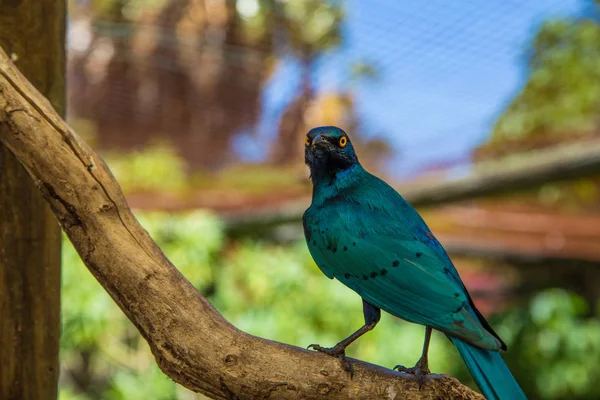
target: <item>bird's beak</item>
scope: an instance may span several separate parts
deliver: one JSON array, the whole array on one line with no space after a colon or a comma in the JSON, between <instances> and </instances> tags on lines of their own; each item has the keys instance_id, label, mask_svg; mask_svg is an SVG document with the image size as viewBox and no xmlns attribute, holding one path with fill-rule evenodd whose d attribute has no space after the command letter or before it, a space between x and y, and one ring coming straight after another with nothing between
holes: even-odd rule
<instances>
[{"instance_id":1,"label":"bird's beak","mask_svg":"<svg viewBox=\"0 0 600 400\"><path fill-rule=\"evenodd\" d=\"M311 143L311 147L320 146L325 146L329 143L321 136L323 135L317 134L313 139Z\"/></svg>"}]
</instances>

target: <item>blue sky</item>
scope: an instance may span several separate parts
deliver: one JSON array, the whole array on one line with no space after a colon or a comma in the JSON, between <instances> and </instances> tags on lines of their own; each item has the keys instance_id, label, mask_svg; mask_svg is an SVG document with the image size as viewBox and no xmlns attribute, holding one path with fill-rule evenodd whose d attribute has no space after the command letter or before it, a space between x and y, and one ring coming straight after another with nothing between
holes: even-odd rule
<instances>
[{"instance_id":1,"label":"blue sky","mask_svg":"<svg viewBox=\"0 0 600 400\"><path fill-rule=\"evenodd\" d=\"M539 24L546 19L574 15L581 10L582 0L489 0L461 1L347 0L344 30L344 47L322 58L314 75L316 90L326 90L351 85L354 91L358 112L366 135L386 137L396 153L389 170L398 178L407 178L428 165L454 160L467 160L472 149L487 138L495 119L521 87L525 78L523 51ZM275 75L265 90L263 98L266 108L259 130L261 139L273 136L275 122L298 84L296 64L288 60ZM377 68L380 77L374 82L351 82L347 67L352 61L368 61ZM237 143L247 153L259 154L264 145L246 138Z\"/></svg>"}]
</instances>

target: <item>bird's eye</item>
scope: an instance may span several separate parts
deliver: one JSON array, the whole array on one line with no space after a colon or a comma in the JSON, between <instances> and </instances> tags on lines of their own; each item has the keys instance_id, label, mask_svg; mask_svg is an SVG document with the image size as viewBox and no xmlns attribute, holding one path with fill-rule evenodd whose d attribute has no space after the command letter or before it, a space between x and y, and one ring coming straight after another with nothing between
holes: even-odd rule
<instances>
[{"instance_id":1,"label":"bird's eye","mask_svg":"<svg viewBox=\"0 0 600 400\"><path fill-rule=\"evenodd\" d=\"M347 144L347 137L343 136L342 136L339 141L339 147L344 148Z\"/></svg>"},{"instance_id":2,"label":"bird's eye","mask_svg":"<svg viewBox=\"0 0 600 400\"><path fill-rule=\"evenodd\" d=\"M310 146L311 145L311 141L309 137L307 136L305 139L305 144L306 146Z\"/></svg>"}]
</instances>

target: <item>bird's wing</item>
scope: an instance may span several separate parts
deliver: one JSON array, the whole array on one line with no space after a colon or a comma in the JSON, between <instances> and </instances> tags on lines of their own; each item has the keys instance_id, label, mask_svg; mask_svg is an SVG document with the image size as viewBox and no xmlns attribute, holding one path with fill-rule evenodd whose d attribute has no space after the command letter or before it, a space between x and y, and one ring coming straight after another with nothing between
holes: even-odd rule
<instances>
[{"instance_id":1,"label":"bird's wing","mask_svg":"<svg viewBox=\"0 0 600 400\"><path fill-rule=\"evenodd\" d=\"M458 274L441 246L429 232L425 224L419 218L416 224L414 220L406 221L384 212L349 202L323 208L309 215L304 225L311 231L307 233L308 248L316 262L326 275L336 278L374 305L392 314L409 321L433 327L484 348L499 349L501 344L479 321L471 307L468 296Z\"/></svg>"}]
</instances>

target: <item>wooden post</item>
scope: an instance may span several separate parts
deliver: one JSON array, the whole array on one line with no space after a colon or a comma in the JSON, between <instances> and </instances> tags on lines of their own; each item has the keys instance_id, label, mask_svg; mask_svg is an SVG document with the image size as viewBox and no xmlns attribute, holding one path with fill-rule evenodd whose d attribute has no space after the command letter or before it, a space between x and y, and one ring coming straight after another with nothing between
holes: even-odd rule
<instances>
[{"instance_id":1,"label":"wooden post","mask_svg":"<svg viewBox=\"0 0 600 400\"><path fill-rule=\"evenodd\" d=\"M7 148L0 144L0 399L11 400L43 400L56 399L59 370L58 358L60 326L60 230L53 214L39 191L23 168ZM49 99L59 114L64 115L65 105L65 40L66 0L0 0L0 45L12 58L18 67L37 89ZM8 127L0 123L0 132Z\"/></svg>"}]
</instances>

